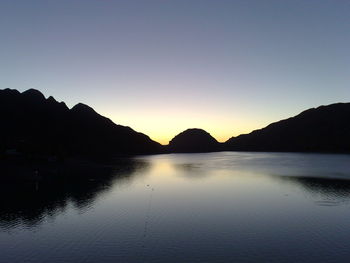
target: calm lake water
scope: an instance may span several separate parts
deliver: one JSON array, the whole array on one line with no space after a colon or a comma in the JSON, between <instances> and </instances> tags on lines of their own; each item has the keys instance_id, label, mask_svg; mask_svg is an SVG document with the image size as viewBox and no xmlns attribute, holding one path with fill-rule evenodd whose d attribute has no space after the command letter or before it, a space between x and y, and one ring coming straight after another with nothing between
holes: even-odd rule
<instances>
[{"instance_id":1,"label":"calm lake water","mask_svg":"<svg viewBox=\"0 0 350 263\"><path fill-rule=\"evenodd\" d=\"M58 185L45 184L1 185L0 234L0 263L19 262L178 262L350 262L350 155L307 154L291 153L245 153L223 152L202 154L175 154L138 157L102 173L109 173L100 180L90 179L79 185L68 182Z\"/></svg>"}]
</instances>

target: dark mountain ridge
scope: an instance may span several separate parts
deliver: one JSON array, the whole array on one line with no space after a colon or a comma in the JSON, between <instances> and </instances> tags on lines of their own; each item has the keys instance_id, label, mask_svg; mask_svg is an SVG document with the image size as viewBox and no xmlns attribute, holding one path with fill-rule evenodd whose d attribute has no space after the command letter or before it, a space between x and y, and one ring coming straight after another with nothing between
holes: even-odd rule
<instances>
[{"instance_id":1,"label":"dark mountain ridge","mask_svg":"<svg viewBox=\"0 0 350 263\"><path fill-rule=\"evenodd\" d=\"M51 96L47 98L39 91L31 89L21 93L16 90L6 89L0 91L0 120L2 125L0 131L0 154L10 151L31 156L35 155L58 156L79 156L93 155L97 156L133 154L178 153L228 151L273 151L296 152L350 152L350 103L338 103L306 110L296 116L270 124L265 128L231 138L224 143L219 143L208 133L201 129L189 129L177 135L165 147L153 141L147 136L128 127L115 124L109 119L100 115L93 109L85 104L79 103L70 110L64 102L58 102Z\"/></svg>"},{"instance_id":2,"label":"dark mountain ridge","mask_svg":"<svg viewBox=\"0 0 350 263\"><path fill-rule=\"evenodd\" d=\"M224 145L224 150L241 151L273 151L296 152L350 152L350 103L337 103L333 104L309 109L293 117L273 123L262 129L256 130L250 133L230 138Z\"/></svg>"},{"instance_id":3,"label":"dark mountain ridge","mask_svg":"<svg viewBox=\"0 0 350 263\"><path fill-rule=\"evenodd\" d=\"M53 97L46 98L41 92L31 89L21 93L15 90L6 89L0 91L0 119L1 123L0 138L0 151L6 151L10 149L14 149L22 154L53 155L69 156L74 155L102 155L125 154L139 154L158 153L161 149L161 145L153 141L147 136L141 133L135 131L128 127L115 124L109 119L98 114L90 107L81 103L77 104L70 110L65 103L56 101Z\"/></svg>"}]
</instances>

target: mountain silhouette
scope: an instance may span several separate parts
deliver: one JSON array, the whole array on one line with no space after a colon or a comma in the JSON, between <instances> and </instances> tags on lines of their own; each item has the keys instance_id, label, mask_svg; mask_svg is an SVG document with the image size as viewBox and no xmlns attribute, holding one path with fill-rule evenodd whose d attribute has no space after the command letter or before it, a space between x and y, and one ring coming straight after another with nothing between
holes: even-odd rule
<instances>
[{"instance_id":1,"label":"mountain silhouette","mask_svg":"<svg viewBox=\"0 0 350 263\"><path fill-rule=\"evenodd\" d=\"M129 127L118 125L107 118L102 116L89 106L80 103L69 109L64 102L58 102L51 96L47 98L38 90L30 89L21 93L16 90L6 89L0 91L0 119L2 126L0 130L0 158L6 151L31 157L36 156L55 156L59 158L69 156L95 156L141 154L170 153L185 152L183 153L222 151L274 151L297 152L350 152L350 103L338 103L307 110L294 117L273 123L262 129L234 137L223 143L219 143L208 133L201 129L189 129L175 136L166 147L152 140L146 135L135 131Z\"/></svg>"},{"instance_id":2,"label":"mountain silhouette","mask_svg":"<svg viewBox=\"0 0 350 263\"><path fill-rule=\"evenodd\" d=\"M213 138L210 134L205 131L201 129L188 129L174 137L169 143L167 147L169 152L180 153L180 152L184 153L205 152L211 152L219 150L220 145L215 138Z\"/></svg>"},{"instance_id":3,"label":"mountain silhouette","mask_svg":"<svg viewBox=\"0 0 350 263\"><path fill-rule=\"evenodd\" d=\"M251 133L230 138L224 145L224 150L241 151L274 151L297 152L350 152L350 103L338 103L309 109L294 117L283 120L273 123L262 129L253 131Z\"/></svg>"},{"instance_id":4,"label":"mountain silhouette","mask_svg":"<svg viewBox=\"0 0 350 263\"><path fill-rule=\"evenodd\" d=\"M47 98L39 91L31 89L21 93L16 90L6 89L0 91L0 119L1 123L0 136L0 152L12 149L19 153L29 155L57 155L61 156L82 155L93 155L132 154L139 154L158 153L161 148L160 144L151 140L149 137L130 128L115 124L109 119L100 115L88 106L80 103L69 109L64 102L58 102L52 97Z\"/></svg>"}]
</instances>

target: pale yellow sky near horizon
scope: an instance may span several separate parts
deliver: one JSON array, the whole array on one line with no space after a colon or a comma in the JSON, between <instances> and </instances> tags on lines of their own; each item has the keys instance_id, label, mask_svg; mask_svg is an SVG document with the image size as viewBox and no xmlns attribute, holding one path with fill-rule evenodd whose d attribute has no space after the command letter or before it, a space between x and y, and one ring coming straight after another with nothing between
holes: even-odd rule
<instances>
[{"instance_id":1,"label":"pale yellow sky near horizon","mask_svg":"<svg viewBox=\"0 0 350 263\"><path fill-rule=\"evenodd\" d=\"M143 116L137 115L121 116L111 115L107 113L100 113L106 116L110 115L110 119L117 124L128 126L137 131L148 135L151 139L164 145L168 144L170 140L178 134L189 128L200 128L211 134L218 142L225 142L230 138L242 134L249 133L253 130L263 128L270 123L266 120L257 120L254 122L240 118L231 118L215 116L211 116L204 118L200 116L195 116L195 114L189 114L185 117L180 115L178 116L167 116L155 115Z\"/></svg>"}]
</instances>

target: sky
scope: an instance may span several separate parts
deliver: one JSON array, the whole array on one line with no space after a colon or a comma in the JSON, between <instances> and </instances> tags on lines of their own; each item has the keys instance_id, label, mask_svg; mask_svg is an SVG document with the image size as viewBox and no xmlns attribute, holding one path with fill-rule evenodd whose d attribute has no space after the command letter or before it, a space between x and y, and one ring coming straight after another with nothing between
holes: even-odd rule
<instances>
[{"instance_id":1,"label":"sky","mask_svg":"<svg viewBox=\"0 0 350 263\"><path fill-rule=\"evenodd\" d=\"M296 115L305 109L333 103L350 101L350 0L263 0L86 0L0 0L0 89L9 88L22 91L32 88L40 90L47 97L51 95L71 107L80 102L87 104L103 115L122 125L129 126L163 144L167 144L175 135L188 128L203 128L218 140L222 142L233 136L259 129L273 122Z\"/></svg>"}]
</instances>

